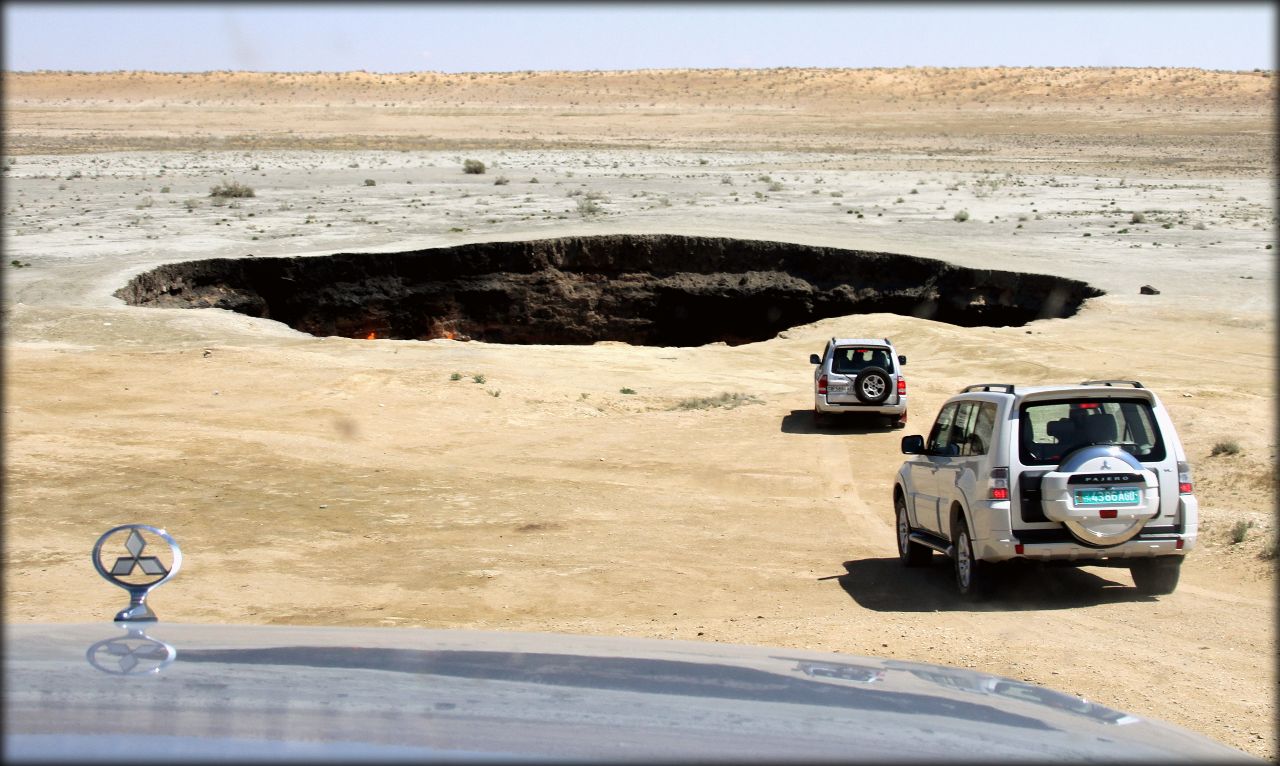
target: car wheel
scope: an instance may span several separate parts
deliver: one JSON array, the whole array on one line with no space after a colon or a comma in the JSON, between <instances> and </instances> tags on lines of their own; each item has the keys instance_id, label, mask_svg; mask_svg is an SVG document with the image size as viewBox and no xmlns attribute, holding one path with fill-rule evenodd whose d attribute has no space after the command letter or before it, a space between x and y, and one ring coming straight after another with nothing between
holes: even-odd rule
<instances>
[{"instance_id":1,"label":"car wheel","mask_svg":"<svg viewBox=\"0 0 1280 766\"><path fill-rule=\"evenodd\" d=\"M899 559L906 567L916 567L928 565L931 561L933 551L929 548L911 541L909 536L912 530L910 526L905 500L902 496L895 496L895 510Z\"/></svg>"},{"instance_id":2,"label":"car wheel","mask_svg":"<svg viewBox=\"0 0 1280 766\"><path fill-rule=\"evenodd\" d=\"M1136 561L1131 564L1130 571L1136 587L1141 593L1149 595L1166 595L1175 591L1179 578L1183 556L1167 556L1156 558Z\"/></svg>"},{"instance_id":3,"label":"car wheel","mask_svg":"<svg viewBox=\"0 0 1280 766\"><path fill-rule=\"evenodd\" d=\"M888 398L890 391L890 377L887 371L878 367L868 367L859 373L854 382L854 392L858 399L866 404L880 404Z\"/></svg>"},{"instance_id":4,"label":"car wheel","mask_svg":"<svg viewBox=\"0 0 1280 766\"><path fill-rule=\"evenodd\" d=\"M954 548L953 559L956 584L961 596L969 600L978 600L984 597L989 589L990 581L987 564L974 557L971 538L966 522L961 517L958 521L953 542Z\"/></svg>"}]
</instances>

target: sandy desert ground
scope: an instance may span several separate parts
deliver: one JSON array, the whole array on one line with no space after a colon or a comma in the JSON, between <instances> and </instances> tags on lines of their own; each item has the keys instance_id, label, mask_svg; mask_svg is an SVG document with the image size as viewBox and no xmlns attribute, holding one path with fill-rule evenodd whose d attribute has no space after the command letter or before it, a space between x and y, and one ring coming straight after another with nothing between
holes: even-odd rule
<instances>
[{"instance_id":1,"label":"sandy desert ground","mask_svg":"<svg viewBox=\"0 0 1280 766\"><path fill-rule=\"evenodd\" d=\"M4 614L6 622L108 621L123 597L93 573L88 554L97 534L118 523L165 526L184 546L184 571L149 600L165 621L451 627L606 634L802 647L946 663L1031 681L1181 725L1266 759L1276 759L1274 89L1269 71L1059 70L847 70L351 75L5 73L4 87ZM888 313L825 319L749 345L659 349L609 342L571 347L320 338L223 310L137 309L112 296L133 275L165 262L209 258L371 252L598 233L664 233L761 239L926 256L968 266L1067 275L1107 291L1075 316L1016 327L965 328ZM903 432L861 427L812 428L810 355L832 335L889 335L909 359L910 433L924 432L943 400L971 382L1049 383L1101 377L1138 379L1161 394L1192 457L1202 509L1201 541L1172 596L1140 597L1124 569L1030 571L979 606L957 600L945 564L908 572L896 561L889 496ZM231 180L254 188L251 199L212 199L210 187ZM745 395L735 408L709 402L724 393ZM486 174L462 173L465 158L486 162Z\"/></svg>"}]
</instances>

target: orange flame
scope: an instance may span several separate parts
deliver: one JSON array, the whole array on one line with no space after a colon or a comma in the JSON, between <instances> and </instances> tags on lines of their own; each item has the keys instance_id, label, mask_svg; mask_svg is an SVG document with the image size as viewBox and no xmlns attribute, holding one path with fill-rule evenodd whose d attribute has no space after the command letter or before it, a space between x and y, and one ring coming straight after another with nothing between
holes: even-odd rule
<instances>
[{"instance_id":1,"label":"orange flame","mask_svg":"<svg viewBox=\"0 0 1280 766\"><path fill-rule=\"evenodd\" d=\"M371 331L366 337L367 340L372 340L377 339L377 336L376 332Z\"/></svg>"},{"instance_id":2,"label":"orange flame","mask_svg":"<svg viewBox=\"0 0 1280 766\"><path fill-rule=\"evenodd\" d=\"M453 331L444 331L444 338L452 340L456 338L456 333Z\"/></svg>"}]
</instances>

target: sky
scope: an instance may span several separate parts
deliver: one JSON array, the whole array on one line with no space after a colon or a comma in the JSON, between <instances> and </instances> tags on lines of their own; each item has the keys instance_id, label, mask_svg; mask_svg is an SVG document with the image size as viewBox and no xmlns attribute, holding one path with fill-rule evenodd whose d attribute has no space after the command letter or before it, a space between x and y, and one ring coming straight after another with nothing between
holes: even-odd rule
<instances>
[{"instance_id":1,"label":"sky","mask_svg":"<svg viewBox=\"0 0 1280 766\"><path fill-rule=\"evenodd\" d=\"M1190 67L1219 70L1274 69L1276 11L1273 3L893 3L651 3L647 2L571 3L183 3L5 2L3 64L6 71L58 70L249 71L485 72L689 68L988 66Z\"/></svg>"}]
</instances>

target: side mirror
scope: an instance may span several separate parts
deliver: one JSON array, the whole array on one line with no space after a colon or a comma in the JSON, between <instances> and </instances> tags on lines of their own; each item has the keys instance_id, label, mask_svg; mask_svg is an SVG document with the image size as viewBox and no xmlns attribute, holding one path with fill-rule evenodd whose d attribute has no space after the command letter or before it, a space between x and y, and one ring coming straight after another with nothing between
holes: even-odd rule
<instances>
[{"instance_id":1,"label":"side mirror","mask_svg":"<svg viewBox=\"0 0 1280 766\"><path fill-rule=\"evenodd\" d=\"M920 435L910 435L902 437L901 442L901 452L904 454L924 454L924 437Z\"/></svg>"},{"instance_id":2,"label":"side mirror","mask_svg":"<svg viewBox=\"0 0 1280 766\"><path fill-rule=\"evenodd\" d=\"M903 355L899 355L898 358L897 356L899 365L905 365L907 362L907 358Z\"/></svg>"},{"instance_id":3,"label":"side mirror","mask_svg":"<svg viewBox=\"0 0 1280 766\"><path fill-rule=\"evenodd\" d=\"M821 364L821 358L816 354L811 354L809 358L810 364L816 365Z\"/></svg>"}]
</instances>

